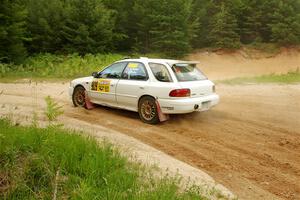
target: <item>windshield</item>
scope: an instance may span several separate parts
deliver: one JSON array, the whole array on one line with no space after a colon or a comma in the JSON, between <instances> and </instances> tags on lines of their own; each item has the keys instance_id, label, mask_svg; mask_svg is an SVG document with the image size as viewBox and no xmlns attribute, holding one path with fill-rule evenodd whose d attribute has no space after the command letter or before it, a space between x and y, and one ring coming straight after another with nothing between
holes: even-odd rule
<instances>
[{"instance_id":1,"label":"windshield","mask_svg":"<svg viewBox=\"0 0 300 200\"><path fill-rule=\"evenodd\" d=\"M179 82L189 81L193 81L206 80L207 78L196 66L195 64L183 64L179 63L181 64L174 64L172 67L172 69L176 76Z\"/></svg>"}]
</instances>

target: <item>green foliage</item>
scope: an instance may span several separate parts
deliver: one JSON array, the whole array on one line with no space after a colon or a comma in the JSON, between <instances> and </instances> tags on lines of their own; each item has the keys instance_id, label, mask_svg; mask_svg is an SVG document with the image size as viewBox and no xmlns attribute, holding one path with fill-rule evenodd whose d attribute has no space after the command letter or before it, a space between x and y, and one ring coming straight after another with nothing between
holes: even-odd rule
<instances>
[{"instance_id":1,"label":"green foliage","mask_svg":"<svg viewBox=\"0 0 300 200\"><path fill-rule=\"evenodd\" d=\"M28 22L33 40L29 47L34 52L51 52L62 51L70 53L76 52L82 55L89 53L100 53L112 50L114 33L114 18L112 15L112 11L104 7L101 0L69 0L65 1L57 0L47 0L43 1L37 0L29 0L28 7L29 13Z\"/></svg>"},{"instance_id":2,"label":"green foliage","mask_svg":"<svg viewBox=\"0 0 300 200\"><path fill-rule=\"evenodd\" d=\"M290 4L288 4L284 1L280 1L278 6L275 11L274 15L274 19L270 24L271 29L272 33L272 41L277 42L283 45L291 45L295 44L300 43L300 13ZM300 1L296 1L295 0L291 1L291 2L295 3Z\"/></svg>"},{"instance_id":3,"label":"green foliage","mask_svg":"<svg viewBox=\"0 0 300 200\"><path fill-rule=\"evenodd\" d=\"M104 5L108 8L114 11L113 15L115 19L115 33L119 34L115 34L113 40L114 48L119 51L130 51L133 49L133 45L135 42L136 29L136 25L137 25L135 16L133 10L132 12L133 5L134 7L135 0L103 0Z\"/></svg>"},{"instance_id":4,"label":"green foliage","mask_svg":"<svg viewBox=\"0 0 300 200\"><path fill-rule=\"evenodd\" d=\"M228 7L227 8L223 2L220 6L215 6L213 12L215 12L211 20L210 27L210 32L209 39L213 47L230 48L236 48L240 47L240 37L237 32L238 30L238 26L236 17L231 13Z\"/></svg>"},{"instance_id":5,"label":"green foliage","mask_svg":"<svg viewBox=\"0 0 300 200\"><path fill-rule=\"evenodd\" d=\"M69 14L65 24L63 25L61 33L65 43L64 49L68 52L77 52L82 55L89 53L101 53L112 50L114 34L114 19L112 16L112 11L104 7L101 0L70 0L66 2L66 6L65 12Z\"/></svg>"},{"instance_id":6,"label":"green foliage","mask_svg":"<svg viewBox=\"0 0 300 200\"><path fill-rule=\"evenodd\" d=\"M0 128L1 132L0 139L0 164L1 188L0 199L53 199L55 193L57 199L134 199L197 199L206 199L200 196L202 189L195 187L182 190L179 188L180 180L175 177L169 177L155 178L150 170L145 169L145 167L129 162L126 157L121 156L117 149L108 143L99 144L95 139L88 137L83 137L73 132L56 128L14 127L6 120L0 119Z\"/></svg>"},{"instance_id":7,"label":"green foliage","mask_svg":"<svg viewBox=\"0 0 300 200\"><path fill-rule=\"evenodd\" d=\"M32 77L39 78L72 78L85 76L89 76L92 72L96 71L100 71L103 67L107 66L113 62L118 60L124 58L125 56L118 54L87 54L83 57L76 54L72 54L65 56L61 55L45 54L38 54L38 55L30 57L25 60L23 64L18 65L10 64L0 64L0 78L6 78L4 77L13 78L13 77L20 78L28 78Z\"/></svg>"},{"instance_id":8,"label":"green foliage","mask_svg":"<svg viewBox=\"0 0 300 200\"><path fill-rule=\"evenodd\" d=\"M299 44L300 36L299 28L300 20L300 0L294 0L289 1L279 0L220 0L216 1L204 0L196 0L194 11L200 18L200 27L198 36L194 41L194 47L238 47L240 42L241 44L266 43L270 43L270 42L281 45L295 45Z\"/></svg>"},{"instance_id":9,"label":"green foliage","mask_svg":"<svg viewBox=\"0 0 300 200\"><path fill-rule=\"evenodd\" d=\"M261 39L260 31L260 27L262 27L262 23L261 19L264 17L261 10L257 8L260 8L261 4L259 0L246 0L248 1L243 1L238 8L239 12L237 12L237 16L239 29L240 39L241 43L245 44L258 43L262 42Z\"/></svg>"},{"instance_id":10,"label":"green foliage","mask_svg":"<svg viewBox=\"0 0 300 200\"><path fill-rule=\"evenodd\" d=\"M112 52L157 53L172 57L181 58L193 48L213 47L220 48L237 48L244 44L249 45L256 43L273 43L286 46L300 44L300 0L294 0L205 0L42 0L21 0L15 1L1 0L0 29L0 63L21 63L28 52L30 56L41 53L64 54L71 54L75 53L83 56L87 54L95 54Z\"/></svg>"},{"instance_id":11,"label":"green foliage","mask_svg":"<svg viewBox=\"0 0 300 200\"><path fill-rule=\"evenodd\" d=\"M197 23L191 22L191 15L192 1L180 0L165 0L161 1L155 0L144 1L140 0L136 0L133 8L133 12L137 21L137 25L136 43L135 45L137 49L143 52L149 52L153 51L162 52L169 56L176 57L184 55L190 48L190 39L194 36L192 30L196 28Z\"/></svg>"},{"instance_id":12,"label":"green foliage","mask_svg":"<svg viewBox=\"0 0 300 200\"><path fill-rule=\"evenodd\" d=\"M206 47L211 45L207 39L207 36L209 36L210 32L208 28L210 21L211 17L209 11L209 7L211 7L213 3L213 1L203 0L196 0L198 1L194 1L194 4L192 8L192 18L199 22L198 23L196 29L196 33L191 39L191 43L192 47L197 48Z\"/></svg>"},{"instance_id":13,"label":"green foliage","mask_svg":"<svg viewBox=\"0 0 300 200\"><path fill-rule=\"evenodd\" d=\"M45 98L46 106L45 114L49 122L50 123L57 120L58 117L64 113L62 108L64 107L58 104L58 103L54 101L54 99L49 96L48 96Z\"/></svg>"},{"instance_id":14,"label":"green foliage","mask_svg":"<svg viewBox=\"0 0 300 200\"><path fill-rule=\"evenodd\" d=\"M25 20L27 13L24 5L20 5L14 1L6 0L0 0L0 11L1 9L0 18L0 62L12 62L21 63L26 55L26 50L24 46L23 42L28 39L26 35L26 22Z\"/></svg>"},{"instance_id":15,"label":"green foliage","mask_svg":"<svg viewBox=\"0 0 300 200\"><path fill-rule=\"evenodd\" d=\"M29 43L27 43L28 49L31 53L42 52L54 52L59 50L63 47L61 33L62 26L64 25L67 14L64 10L64 5L62 1L58 0L42 0L44 1L36 0L28 0L27 3L28 16L27 20L28 28L32 41Z\"/></svg>"}]
</instances>

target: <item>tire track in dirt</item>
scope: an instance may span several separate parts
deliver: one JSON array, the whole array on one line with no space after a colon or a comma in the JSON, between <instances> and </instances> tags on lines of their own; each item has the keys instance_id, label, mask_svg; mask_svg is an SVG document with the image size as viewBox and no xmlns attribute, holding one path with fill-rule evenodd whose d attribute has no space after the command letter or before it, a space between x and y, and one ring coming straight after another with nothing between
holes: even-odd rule
<instances>
[{"instance_id":1,"label":"tire track in dirt","mask_svg":"<svg viewBox=\"0 0 300 200\"><path fill-rule=\"evenodd\" d=\"M211 142L216 139L206 135L207 141L201 144L201 148L198 148L199 144L190 137L189 136L201 135L201 131L190 132L189 128L184 131L175 131L171 129L169 133L167 128L164 130L154 130L158 128L151 128L152 132L150 137L147 133L140 133L140 130L135 134L131 127L123 128L127 125L118 125L114 124L115 127L112 129L121 130L125 133L141 140L164 151L169 154L200 168L205 170L212 175L221 171L226 171L226 168L220 166L218 162L225 163L228 162L228 157L223 156L227 154L231 155L235 153L234 160L239 161L234 163L230 163L230 165L239 165L238 169L233 167L229 172L234 173L238 172L242 174L248 173L245 177L261 185L261 187L268 191L278 187L274 193L285 198L294 193L287 189L280 192L277 192L281 187L287 183L292 188L297 188L297 184L299 171L299 167L292 170L293 166L290 166L288 162L282 163L277 160L274 160L272 156L265 153L261 154L257 154L251 151L239 147L233 143L225 142ZM285 173L296 178L288 178L277 173L276 171L285 171ZM265 149L264 152L271 152L275 150L272 148L270 149ZM267 130L262 130L260 126L258 134ZM259 141L259 137L249 141ZM277 134L275 131L271 129L269 132ZM256 145L252 145L249 149L254 149ZM294 154L291 159L295 158L298 153ZM101 123L101 120L96 120L95 123ZM294 191L299 193L299 188ZM247 161L241 161L241 159L245 159ZM272 181L272 187L269 186ZM252 127L253 123L248 126ZM230 140L230 137L225 139ZM239 128L236 130L243 130ZM241 123L240 121L236 126ZM239 145L246 146L245 144ZM216 131L222 131L221 129ZM90 117L86 119L91 119Z\"/></svg>"}]
</instances>

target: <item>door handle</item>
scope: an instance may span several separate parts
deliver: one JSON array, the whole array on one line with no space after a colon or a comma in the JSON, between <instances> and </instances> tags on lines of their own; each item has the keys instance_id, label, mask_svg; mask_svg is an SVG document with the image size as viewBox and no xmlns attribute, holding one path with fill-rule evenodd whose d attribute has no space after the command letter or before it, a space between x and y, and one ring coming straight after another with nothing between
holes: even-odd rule
<instances>
[{"instance_id":1,"label":"door handle","mask_svg":"<svg viewBox=\"0 0 300 200\"><path fill-rule=\"evenodd\" d=\"M141 89L144 89L144 87L142 86L138 87Z\"/></svg>"},{"instance_id":2,"label":"door handle","mask_svg":"<svg viewBox=\"0 0 300 200\"><path fill-rule=\"evenodd\" d=\"M112 87L114 87L114 84L109 85Z\"/></svg>"}]
</instances>

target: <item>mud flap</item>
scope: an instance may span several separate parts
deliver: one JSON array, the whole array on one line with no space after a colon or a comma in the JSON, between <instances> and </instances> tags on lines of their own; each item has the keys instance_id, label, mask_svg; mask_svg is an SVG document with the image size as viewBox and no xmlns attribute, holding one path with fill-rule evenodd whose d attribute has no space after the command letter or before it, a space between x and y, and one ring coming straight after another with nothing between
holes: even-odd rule
<instances>
[{"instance_id":1,"label":"mud flap","mask_svg":"<svg viewBox=\"0 0 300 200\"><path fill-rule=\"evenodd\" d=\"M157 110L160 122L163 122L168 120L169 119L169 115L167 114L162 113L161 108L158 101L156 99L155 101L157 108Z\"/></svg>"},{"instance_id":2,"label":"mud flap","mask_svg":"<svg viewBox=\"0 0 300 200\"><path fill-rule=\"evenodd\" d=\"M90 100L86 91L85 92L85 103L86 109L88 109L89 110L94 108L95 106L94 105Z\"/></svg>"}]
</instances>

